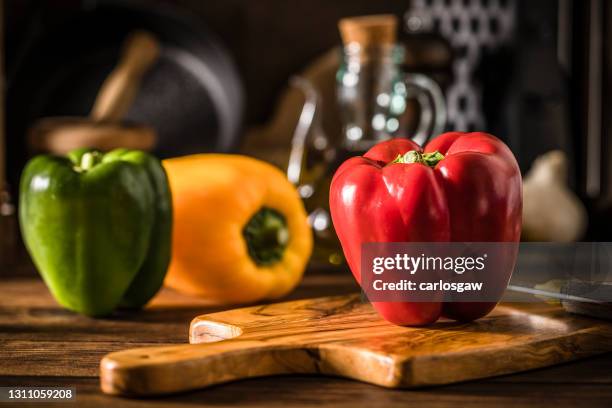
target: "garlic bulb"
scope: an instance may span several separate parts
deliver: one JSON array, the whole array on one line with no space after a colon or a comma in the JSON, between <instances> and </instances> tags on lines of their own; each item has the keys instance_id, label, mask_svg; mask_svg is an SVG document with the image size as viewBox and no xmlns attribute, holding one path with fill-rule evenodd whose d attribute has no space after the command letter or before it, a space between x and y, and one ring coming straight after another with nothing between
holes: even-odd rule
<instances>
[{"instance_id":1,"label":"garlic bulb","mask_svg":"<svg viewBox=\"0 0 612 408\"><path fill-rule=\"evenodd\" d=\"M523 239L531 241L569 242L578 241L584 234L587 224L587 214L583 204L567 186L568 161L565 153L559 150L553 150L537 158L529 172L524 179L523 188Z\"/></svg>"}]
</instances>

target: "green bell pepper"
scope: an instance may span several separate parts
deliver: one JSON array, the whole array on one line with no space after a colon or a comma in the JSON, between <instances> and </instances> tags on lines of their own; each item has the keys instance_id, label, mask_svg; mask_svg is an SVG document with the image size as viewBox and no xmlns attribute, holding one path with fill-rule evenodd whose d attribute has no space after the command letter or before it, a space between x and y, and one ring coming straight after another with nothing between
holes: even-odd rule
<instances>
[{"instance_id":1,"label":"green bell pepper","mask_svg":"<svg viewBox=\"0 0 612 408\"><path fill-rule=\"evenodd\" d=\"M119 307L138 308L147 303L162 285L170 259L172 218L171 196L165 171L157 159L141 151L118 149L105 154L91 149L78 149L63 157L41 155L33 158L26 166L21 177L19 216L21 230L27 248L36 266L56 300L66 308L89 316L105 316Z\"/></svg>"}]
</instances>

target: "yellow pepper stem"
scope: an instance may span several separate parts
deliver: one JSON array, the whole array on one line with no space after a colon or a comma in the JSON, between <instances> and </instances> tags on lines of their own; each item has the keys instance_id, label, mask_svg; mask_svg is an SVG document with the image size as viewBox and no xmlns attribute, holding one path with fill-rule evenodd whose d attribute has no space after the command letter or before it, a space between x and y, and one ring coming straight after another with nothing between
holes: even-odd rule
<instances>
[{"instance_id":1,"label":"yellow pepper stem","mask_svg":"<svg viewBox=\"0 0 612 408\"><path fill-rule=\"evenodd\" d=\"M277 211L263 206L249 221L242 231L247 244L249 254L253 260L258 265L269 265L273 264L281 259L289 241L290 237L285 217Z\"/></svg>"}]
</instances>

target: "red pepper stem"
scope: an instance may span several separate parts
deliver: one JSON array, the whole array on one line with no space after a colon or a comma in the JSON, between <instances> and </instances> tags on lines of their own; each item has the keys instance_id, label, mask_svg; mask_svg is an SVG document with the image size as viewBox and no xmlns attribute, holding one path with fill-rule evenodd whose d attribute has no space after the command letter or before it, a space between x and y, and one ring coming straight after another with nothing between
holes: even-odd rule
<instances>
[{"instance_id":1,"label":"red pepper stem","mask_svg":"<svg viewBox=\"0 0 612 408\"><path fill-rule=\"evenodd\" d=\"M442 155L439 151L435 151L430 153L422 153L415 150L411 150L402 155L398 155L390 164L401 163L405 164L412 163L419 163L434 168L437 164L437 163L444 159L444 155Z\"/></svg>"}]
</instances>

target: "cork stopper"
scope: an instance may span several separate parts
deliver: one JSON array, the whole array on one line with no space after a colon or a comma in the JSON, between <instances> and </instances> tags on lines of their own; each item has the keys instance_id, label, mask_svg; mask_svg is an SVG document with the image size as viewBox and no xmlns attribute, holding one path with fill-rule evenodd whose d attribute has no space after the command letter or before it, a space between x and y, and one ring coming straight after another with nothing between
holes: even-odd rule
<instances>
[{"instance_id":1,"label":"cork stopper","mask_svg":"<svg viewBox=\"0 0 612 408\"><path fill-rule=\"evenodd\" d=\"M393 44L396 42L396 37L398 22L396 15L386 14L384 15L374 15L344 18L339 21L338 26L341 34L342 40L345 46L352 43L358 43L363 48L367 48L373 46Z\"/></svg>"}]
</instances>

